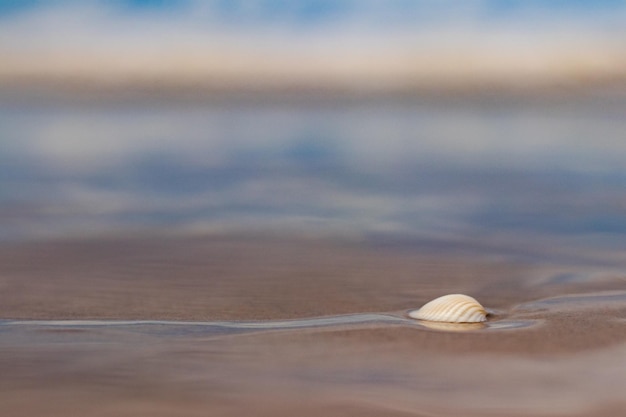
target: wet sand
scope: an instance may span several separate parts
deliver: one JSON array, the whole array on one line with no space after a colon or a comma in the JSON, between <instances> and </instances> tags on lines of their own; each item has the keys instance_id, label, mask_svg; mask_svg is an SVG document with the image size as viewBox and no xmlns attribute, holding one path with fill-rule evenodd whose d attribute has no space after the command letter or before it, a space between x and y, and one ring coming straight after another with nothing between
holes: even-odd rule
<instances>
[{"instance_id":1,"label":"wet sand","mask_svg":"<svg viewBox=\"0 0 626 417\"><path fill-rule=\"evenodd\" d=\"M135 416L203 415L230 416L332 415L337 416L550 416L617 415L626 411L623 389L626 383L626 275L596 266L512 262L503 259L424 252L416 249L299 239L252 238L142 239L108 239L2 245L0 251L0 414L4 416L48 415ZM486 328L461 331L431 329L404 319L407 312L440 295L455 292L472 294L493 312ZM396 322L346 320L344 315L362 315L366 312L400 319ZM243 322L261 323L263 327L242 332L228 326ZM328 317L335 324L323 325L305 319ZM305 325L291 329L276 324L287 320ZM227 323L219 332L208 323ZM517 328L506 323L524 323Z\"/></svg>"}]
</instances>

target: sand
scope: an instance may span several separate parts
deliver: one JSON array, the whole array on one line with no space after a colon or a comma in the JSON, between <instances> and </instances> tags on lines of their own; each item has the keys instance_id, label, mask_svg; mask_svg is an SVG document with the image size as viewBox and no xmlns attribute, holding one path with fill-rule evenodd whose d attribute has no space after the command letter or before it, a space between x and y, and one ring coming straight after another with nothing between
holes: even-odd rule
<instances>
[{"instance_id":1,"label":"sand","mask_svg":"<svg viewBox=\"0 0 626 417\"><path fill-rule=\"evenodd\" d=\"M200 238L100 239L75 241L5 244L0 250L0 416L46 415L135 416L203 415L304 416L550 416L617 415L626 411L623 389L626 384L626 276L595 266L593 272L583 266L514 262L486 257L471 257L352 242L330 242L318 239L238 238ZM437 331L417 324L372 322L296 328L270 328L277 321L371 313L403 318L406 312L438 296L454 292L469 293L493 311L486 328L466 331ZM198 326L169 324L120 325L118 320L157 320L175 322L261 322L269 328L251 331L209 331ZM85 326L80 320L101 320L119 325ZM79 320L46 325L49 320ZM521 327L498 325L521 323Z\"/></svg>"}]
</instances>

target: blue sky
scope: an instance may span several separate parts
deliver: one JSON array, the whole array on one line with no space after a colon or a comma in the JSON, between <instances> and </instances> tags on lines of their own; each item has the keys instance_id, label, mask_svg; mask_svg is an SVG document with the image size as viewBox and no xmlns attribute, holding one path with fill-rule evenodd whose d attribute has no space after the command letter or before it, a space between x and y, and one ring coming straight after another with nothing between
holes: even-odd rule
<instances>
[{"instance_id":1,"label":"blue sky","mask_svg":"<svg viewBox=\"0 0 626 417\"><path fill-rule=\"evenodd\" d=\"M293 23L307 25L339 20L375 18L392 21L413 20L419 21L425 18L437 20L445 20L453 16L484 21L515 20L535 18L539 16L554 20L573 19L587 21L622 18L626 12L626 1L618 0L600 0L596 1L578 0L473 0L464 2L427 0L272 0L211 0L207 1L189 0L133 0L87 1L65 0L50 1L40 0L1 0L0 5L0 14L9 17L24 13L31 13L42 9L59 7L66 8L80 8L88 5L129 14L156 13L177 14L196 13L200 9L224 22L239 23Z\"/></svg>"}]
</instances>

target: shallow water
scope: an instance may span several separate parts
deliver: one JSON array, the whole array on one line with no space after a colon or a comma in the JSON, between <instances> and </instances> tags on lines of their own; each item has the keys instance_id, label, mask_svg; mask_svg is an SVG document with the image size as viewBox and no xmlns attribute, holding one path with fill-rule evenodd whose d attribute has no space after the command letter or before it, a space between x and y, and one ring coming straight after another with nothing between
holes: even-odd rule
<instances>
[{"instance_id":1,"label":"shallow water","mask_svg":"<svg viewBox=\"0 0 626 417\"><path fill-rule=\"evenodd\" d=\"M595 96L530 100L498 99L386 100L371 102L246 102L47 101L1 96L0 103L0 313L0 415L94 416L375 415L611 416L623 414L626 358L625 231L624 196L626 150L623 97ZM459 291L474 296L493 312L487 324L476 326L436 326L407 319L405 313L438 296Z\"/></svg>"},{"instance_id":2,"label":"shallow water","mask_svg":"<svg viewBox=\"0 0 626 417\"><path fill-rule=\"evenodd\" d=\"M8 320L0 320L0 324L4 333L13 337L22 333L51 331L56 332L76 332L93 330L99 328L110 328L117 331L158 336L182 336L215 337L267 331L313 329L332 327L345 327L353 328L362 325L383 325L387 326L400 325L418 329L426 328L445 331L498 330L527 327L536 324L532 321L510 320L499 320L482 323L439 323L416 320L398 315L365 313L359 314L285 320L247 321L190 322L186 321L141 320L28 320L24 321Z\"/></svg>"},{"instance_id":3,"label":"shallow water","mask_svg":"<svg viewBox=\"0 0 626 417\"><path fill-rule=\"evenodd\" d=\"M285 415L295 412L305 416L331 411L334 415L486 415L611 415L624 409L623 391L626 357L626 342L562 354L548 349L538 356L518 347L499 354L486 347L478 348L470 337L496 336L494 344L508 343L509 335L523 340L534 331L557 326L562 304L592 303L597 310L605 307L602 294L583 294L555 302L551 299L535 301L494 313L484 327L459 331L459 326L432 328L421 322L404 317L402 313L359 314L291 320L196 322L149 320L46 320L26 321L4 320L0 322L0 349L3 368L1 406L4 415L38 414L61 415L70 411L97 415L166 415L170 414L232 416L242 412L252 415ZM438 335L445 345L458 344L453 355L427 343ZM392 336L400 329L421 334L422 338L399 342L408 335ZM624 293L613 295L614 309L626 307ZM600 327L608 317L593 316ZM534 314L542 314L543 320L525 318Z\"/></svg>"},{"instance_id":4,"label":"shallow water","mask_svg":"<svg viewBox=\"0 0 626 417\"><path fill-rule=\"evenodd\" d=\"M572 97L381 100L368 101L330 100L293 102L232 100L197 102L181 100L58 100L6 94L0 100L0 228L3 241L109 234L165 232L186 235L257 232L354 238L400 245L412 244L424 249L513 256L523 260L544 259L603 265L620 263L625 246L626 220L623 208L623 188L626 183L624 125L626 102L620 95L598 94Z\"/></svg>"}]
</instances>

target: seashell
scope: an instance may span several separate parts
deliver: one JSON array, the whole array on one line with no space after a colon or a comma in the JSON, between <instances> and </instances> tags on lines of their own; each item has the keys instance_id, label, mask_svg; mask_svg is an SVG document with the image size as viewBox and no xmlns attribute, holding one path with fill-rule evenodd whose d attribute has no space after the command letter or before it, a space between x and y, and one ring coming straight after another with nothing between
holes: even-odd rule
<instances>
[{"instance_id":1,"label":"seashell","mask_svg":"<svg viewBox=\"0 0 626 417\"><path fill-rule=\"evenodd\" d=\"M416 319L429 321L455 323L477 323L486 321L487 312L483 306L476 300L469 296L461 294L451 294L440 297L429 302L417 310L409 312L409 316Z\"/></svg>"}]
</instances>

